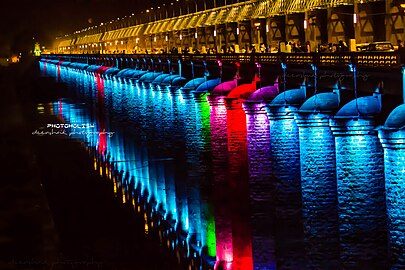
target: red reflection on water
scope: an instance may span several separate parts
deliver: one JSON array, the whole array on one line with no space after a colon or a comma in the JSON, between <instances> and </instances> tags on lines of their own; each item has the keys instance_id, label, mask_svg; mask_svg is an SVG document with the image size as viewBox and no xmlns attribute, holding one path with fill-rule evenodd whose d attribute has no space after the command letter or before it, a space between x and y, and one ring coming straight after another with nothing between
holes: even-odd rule
<instances>
[{"instance_id":1,"label":"red reflection on water","mask_svg":"<svg viewBox=\"0 0 405 270\"><path fill-rule=\"evenodd\" d=\"M105 116L105 106L104 99L105 101L104 90L104 81L102 77L96 76L97 96L97 120L99 129L99 133L98 150L100 154L104 155L105 152L107 148L107 140L105 132L106 131Z\"/></svg>"},{"instance_id":2,"label":"red reflection on water","mask_svg":"<svg viewBox=\"0 0 405 270\"><path fill-rule=\"evenodd\" d=\"M57 79L59 83L61 80L61 76L60 67L59 63L61 63L60 61L57 66Z\"/></svg>"},{"instance_id":3,"label":"red reflection on water","mask_svg":"<svg viewBox=\"0 0 405 270\"><path fill-rule=\"evenodd\" d=\"M58 102L59 108L59 114L62 115L63 113L63 103L61 99L60 98Z\"/></svg>"}]
</instances>

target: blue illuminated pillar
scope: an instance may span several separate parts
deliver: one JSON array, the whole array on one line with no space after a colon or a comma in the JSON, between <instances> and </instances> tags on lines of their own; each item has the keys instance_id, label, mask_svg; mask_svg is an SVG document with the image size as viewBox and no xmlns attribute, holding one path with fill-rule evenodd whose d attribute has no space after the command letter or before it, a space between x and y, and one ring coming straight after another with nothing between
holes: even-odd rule
<instances>
[{"instance_id":1,"label":"blue illuminated pillar","mask_svg":"<svg viewBox=\"0 0 405 270\"><path fill-rule=\"evenodd\" d=\"M181 89L181 93L183 105L184 128L186 156L187 184L188 209L189 227L189 231L188 238L189 242L195 245L201 245L201 208L200 179L204 177L204 171L201 171L200 153L198 148L201 138L197 136L196 123L195 102L192 95L188 89Z\"/></svg>"},{"instance_id":2,"label":"blue illuminated pillar","mask_svg":"<svg viewBox=\"0 0 405 270\"><path fill-rule=\"evenodd\" d=\"M249 187L251 212L252 245L253 265L253 269L258 270L272 270L276 269L276 260L275 241L274 237L275 231L275 212L274 201L275 197L274 180L272 179L271 164L270 137L270 127L264 103L258 102L244 102L243 107L246 113L248 158L249 178Z\"/></svg>"},{"instance_id":3,"label":"blue illuminated pillar","mask_svg":"<svg viewBox=\"0 0 405 270\"><path fill-rule=\"evenodd\" d=\"M298 127L294 118L294 114L298 109L305 99L305 89L288 90L278 95L266 108L270 122L271 157L272 159L271 168L275 182L276 196L276 243L277 265L282 265L288 269L299 269L305 266L302 219L301 186L300 156L299 135Z\"/></svg>"},{"instance_id":4,"label":"blue illuminated pillar","mask_svg":"<svg viewBox=\"0 0 405 270\"><path fill-rule=\"evenodd\" d=\"M177 217L178 217L176 225L178 232L184 233L188 233L189 227L188 207L187 186L187 172L185 169L186 164L185 143L184 138L185 132L184 128L185 106L183 97L180 91L171 89L173 114L173 131L170 138L173 146L171 151L175 161L175 174L176 196L176 203Z\"/></svg>"},{"instance_id":5,"label":"blue illuminated pillar","mask_svg":"<svg viewBox=\"0 0 405 270\"><path fill-rule=\"evenodd\" d=\"M338 219L337 196L336 171L335 141L329 124L329 120L334 111L338 110L339 102L339 98L338 93L322 93L314 96L307 100L296 114L296 119L299 130L301 174L304 231L305 237L305 245L307 253L309 269L335 269L338 264L339 234Z\"/></svg>"},{"instance_id":6,"label":"blue illuminated pillar","mask_svg":"<svg viewBox=\"0 0 405 270\"><path fill-rule=\"evenodd\" d=\"M166 205L165 218L169 219L170 222L177 220L176 200L175 177L174 173L175 164L171 150L173 147L173 143L172 136L174 127L173 102L173 98L167 87L159 87L159 94L157 98L159 102L157 104L159 120L156 125L158 130L157 139L160 155L166 159L164 163L164 173L166 193Z\"/></svg>"},{"instance_id":7,"label":"blue illuminated pillar","mask_svg":"<svg viewBox=\"0 0 405 270\"><path fill-rule=\"evenodd\" d=\"M379 113L381 106L378 95L374 96L358 98L345 105L330 122L335 139L336 149L336 166L338 197L338 205L340 240L340 256L343 269L368 269L372 267L376 269L384 269L384 262L386 258L386 225L383 151L377 135L376 126L373 115Z\"/></svg>"},{"instance_id":8,"label":"blue illuminated pillar","mask_svg":"<svg viewBox=\"0 0 405 270\"><path fill-rule=\"evenodd\" d=\"M405 195L405 131L403 128L405 125L404 121L405 117L405 105L401 105L392 111L385 124L379 131L379 136L384 149L385 171L385 179L386 201L388 216L389 253L390 257L391 269L405 269Z\"/></svg>"}]
</instances>

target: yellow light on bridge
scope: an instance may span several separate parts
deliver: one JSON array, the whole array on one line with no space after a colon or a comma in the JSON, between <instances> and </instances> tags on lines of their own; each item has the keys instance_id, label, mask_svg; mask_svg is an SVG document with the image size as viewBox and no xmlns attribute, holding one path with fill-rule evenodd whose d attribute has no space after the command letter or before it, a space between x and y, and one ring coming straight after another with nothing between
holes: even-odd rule
<instances>
[{"instance_id":1,"label":"yellow light on bridge","mask_svg":"<svg viewBox=\"0 0 405 270\"><path fill-rule=\"evenodd\" d=\"M400 3L400 7L404 9L405 9L405 3L402 3L401 5Z\"/></svg>"}]
</instances>

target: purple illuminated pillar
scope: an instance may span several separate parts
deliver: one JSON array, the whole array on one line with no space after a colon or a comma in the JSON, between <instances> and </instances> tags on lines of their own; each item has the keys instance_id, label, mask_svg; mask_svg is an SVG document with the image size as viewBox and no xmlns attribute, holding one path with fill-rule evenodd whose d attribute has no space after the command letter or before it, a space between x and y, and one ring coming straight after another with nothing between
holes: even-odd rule
<instances>
[{"instance_id":1,"label":"purple illuminated pillar","mask_svg":"<svg viewBox=\"0 0 405 270\"><path fill-rule=\"evenodd\" d=\"M208 100L210 104L210 118L211 130L213 178L215 188L213 190L215 210L214 209L215 214L216 250L216 266L223 265L227 269L232 266L233 258L232 233L232 216L230 203L233 198L229 188L227 180L228 168L228 149L227 112L226 110L223 96L208 96Z\"/></svg>"},{"instance_id":2,"label":"purple illuminated pillar","mask_svg":"<svg viewBox=\"0 0 405 270\"><path fill-rule=\"evenodd\" d=\"M251 210L252 244L253 264L254 270L272 270L276 269L276 261L275 242L274 235L275 231L274 182L271 171L270 132L270 127L264 103L258 102L244 102L243 107L246 113L249 177L250 200Z\"/></svg>"}]
</instances>

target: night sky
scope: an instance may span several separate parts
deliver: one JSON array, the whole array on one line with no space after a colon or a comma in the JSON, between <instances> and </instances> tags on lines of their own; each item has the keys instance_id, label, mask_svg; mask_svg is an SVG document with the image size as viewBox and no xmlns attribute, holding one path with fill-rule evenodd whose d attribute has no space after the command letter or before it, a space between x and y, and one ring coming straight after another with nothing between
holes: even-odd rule
<instances>
[{"instance_id":1,"label":"night sky","mask_svg":"<svg viewBox=\"0 0 405 270\"><path fill-rule=\"evenodd\" d=\"M24 54L32 50L34 42L39 42L41 45L50 46L55 37L71 33L78 30L94 25L98 25L102 22L106 22L119 17L139 12L144 9L171 1L158 0L154 1L146 0L84 0L40 0L36 1L30 0L3 0L0 19L0 56L6 56L11 52L16 53L21 52Z\"/></svg>"}]
</instances>

